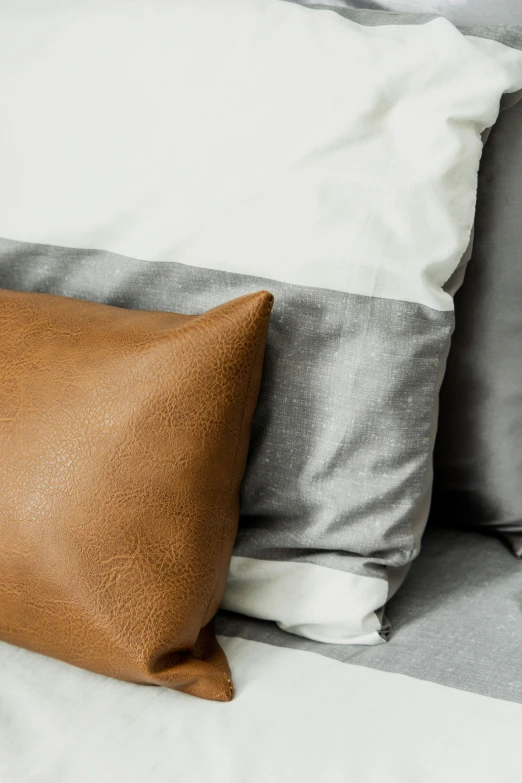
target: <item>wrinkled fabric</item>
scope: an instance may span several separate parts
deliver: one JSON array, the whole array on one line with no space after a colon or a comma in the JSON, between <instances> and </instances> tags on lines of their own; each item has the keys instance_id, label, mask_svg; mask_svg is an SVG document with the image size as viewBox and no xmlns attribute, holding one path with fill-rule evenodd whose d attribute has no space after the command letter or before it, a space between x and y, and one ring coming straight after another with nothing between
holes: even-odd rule
<instances>
[{"instance_id":1,"label":"wrinkled fabric","mask_svg":"<svg viewBox=\"0 0 522 783\"><path fill-rule=\"evenodd\" d=\"M435 479L433 521L447 525L481 527L501 534L517 556L522 556L522 221L522 102L501 115L488 140L480 174L473 255L467 269L465 283L455 298L456 325L441 394L438 438L435 453Z\"/></svg>"}]
</instances>

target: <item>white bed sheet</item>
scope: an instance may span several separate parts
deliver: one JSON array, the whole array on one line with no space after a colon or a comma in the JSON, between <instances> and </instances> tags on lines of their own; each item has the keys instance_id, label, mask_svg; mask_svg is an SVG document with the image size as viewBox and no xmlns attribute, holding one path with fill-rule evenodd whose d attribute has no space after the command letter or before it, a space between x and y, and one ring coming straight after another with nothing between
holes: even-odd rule
<instances>
[{"instance_id":1,"label":"white bed sheet","mask_svg":"<svg viewBox=\"0 0 522 783\"><path fill-rule=\"evenodd\" d=\"M4 783L141 783L208 783L316 783L324 781L331 783L468 783L520 783L520 767L516 752L522 732L522 705L473 694L396 674L338 662L314 653L276 647L236 638L221 639L230 660L237 688L236 698L229 704L207 702L168 690L118 682L6 644L0 643L0 780Z\"/></svg>"}]
</instances>

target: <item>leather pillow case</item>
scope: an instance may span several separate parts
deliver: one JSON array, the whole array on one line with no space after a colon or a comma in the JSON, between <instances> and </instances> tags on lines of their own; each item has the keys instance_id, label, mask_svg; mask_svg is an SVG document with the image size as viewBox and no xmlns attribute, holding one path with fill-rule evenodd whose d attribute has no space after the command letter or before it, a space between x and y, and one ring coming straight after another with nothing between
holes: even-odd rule
<instances>
[{"instance_id":1,"label":"leather pillow case","mask_svg":"<svg viewBox=\"0 0 522 783\"><path fill-rule=\"evenodd\" d=\"M49 295L0 291L0 639L121 680L167 686L205 698L226 701L233 696L228 663L215 638L211 623L223 595L238 519L240 485L246 462L251 422L258 395L272 296L265 292L244 296L199 316L129 310Z\"/></svg>"}]
</instances>

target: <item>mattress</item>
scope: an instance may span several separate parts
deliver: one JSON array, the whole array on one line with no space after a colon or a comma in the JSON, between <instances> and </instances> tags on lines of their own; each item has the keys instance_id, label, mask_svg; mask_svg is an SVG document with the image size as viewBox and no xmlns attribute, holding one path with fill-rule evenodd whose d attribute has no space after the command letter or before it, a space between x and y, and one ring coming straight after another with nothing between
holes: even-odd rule
<instances>
[{"instance_id":1,"label":"mattress","mask_svg":"<svg viewBox=\"0 0 522 783\"><path fill-rule=\"evenodd\" d=\"M438 530L429 533L404 589L390 603L388 613L395 631L388 645L369 647L325 645L285 633L273 624L222 612L216 626L234 672L237 694L230 704L208 702L165 689L134 685L112 680L3 643L0 647L0 776L1 783L104 783L153 781L157 783L240 783L341 781L403 783L481 783L521 781L517 750L522 730L522 708L520 564L499 541L477 534Z\"/></svg>"}]
</instances>

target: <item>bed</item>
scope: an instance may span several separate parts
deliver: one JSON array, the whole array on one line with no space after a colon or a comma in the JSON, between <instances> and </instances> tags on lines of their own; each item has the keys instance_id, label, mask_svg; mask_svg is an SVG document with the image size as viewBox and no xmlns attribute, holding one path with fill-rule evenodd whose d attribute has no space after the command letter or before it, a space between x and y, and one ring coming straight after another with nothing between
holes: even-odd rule
<instances>
[{"instance_id":1,"label":"bed","mask_svg":"<svg viewBox=\"0 0 522 783\"><path fill-rule=\"evenodd\" d=\"M267 392L262 386L259 422L254 421L255 459L252 457L241 504L245 520L232 557L231 579L215 621L215 632L232 670L236 696L228 703L195 698L179 691L118 680L0 640L0 783L519 783L519 745L522 731L522 562L516 556L522 522L499 512L493 521L473 517L467 505L462 519L453 519L440 507L428 523L439 388L445 368L453 319L453 295L460 285L473 248L469 241L474 212L478 161L502 96L504 112L493 131L479 180L479 208L475 234L479 243L477 254L491 255L499 269L499 280L515 294L515 278L495 255L503 240L486 225L489 214L500 214L501 199L519 191L508 175L505 150L517 146L507 140L521 115L522 13L513 2L327 2L347 11L343 18L352 27L362 24L367 42L382 37L399 62L403 28L417 28L416 56L422 59L423 47L447 42L456 52L448 56L447 75L462 55L469 58L468 92L458 105L476 116L455 122L462 134L451 139L434 186L428 154L415 160L408 186L421 200L442 192L409 259L410 245L397 243L396 259L386 270L361 271L354 290L337 285L337 239L342 234L346 204L356 214L359 192L339 195L335 189L342 178L328 162L343 144L338 144L338 127L319 123L313 138L331 178L318 181L317 191L329 207L321 213L319 196L299 202L301 183L299 165L315 157L307 148L286 168L298 171L288 194L316 221L323 249L334 247L331 277L309 270L307 225L296 220L306 238L295 247L283 232L281 259L287 252L306 259L278 278L277 262L241 267L243 246L235 243L243 223L259 230L250 250L256 260L270 246L260 228L271 224L256 200L265 185L262 167L252 175L262 177L246 198L239 198L240 175L233 174L224 192L239 217L227 235L213 234L201 251L197 229L208 230L184 191L168 202L174 178L161 171L161 151L171 149L168 127L143 118L130 99L126 102L126 74L110 58L113 39L126 52L124 26L102 31L115 88L108 79L103 119L110 115L111 96L121 96L123 110L147 131L143 149L82 113L76 83L87 89L91 70L80 64L70 84L63 63L80 40L86 63L91 38L105 22L103 3L96 3L86 36L81 32L84 7L66 11L58 0L51 2L49 18L35 2L5 4L14 31L6 57L23 58L24 47L32 46L43 60L20 66L20 90L28 90L29 100L15 101L16 90L0 70L1 97L15 107L0 155L9 189L0 184L0 289L86 299L121 308L199 313L229 297L272 285L276 296L276 319L269 339ZM272 421L271 385L284 364L296 375L300 360L318 386L323 367L334 366L347 338L343 331L356 334L347 314L358 296L368 307L357 311L363 324L361 347L345 355L343 373L349 364L358 366L351 393L375 429L382 429L373 476L365 463L348 463L356 477L349 493L344 484L327 484L334 467L295 479L302 495L290 495L272 541L267 510L255 505L264 490L251 478L281 446L275 435L271 446L263 434L284 429L283 455L271 478L281 499L290 486L277 481L291 455L313 450L306 440L293 440L289 420L299 433L299 408L292 409L300 393L317 417L320 406L296 384L277 391L288 407ZM366 481L374 495L365 523L374 538L343 538L331 521L322 528L311 523L331 508L328 492L352 503L343 516L361 523L357 483ZM161 37L162 47L142 43L133 77L148 101L147 84L161 83L168 64L170 36ZM429 233L440 212L442 227L449 225L447 243L441 243L453 266L446 260L445 279L427 282L444 263L416 267L419 248L436 244L437 232ZM146 181L141 193L131 179L115 193L125 209L98 182L110 182L112 164L122 182L128 159ZM481 86L473 71L498 55L487 106L477 96ZM335 419L325 421L333 454L364 450L371 433L360 442L336 440ZM322 318L330 330L328 340L314 342L307 331L295 329L303 311L311 321ZM395 243L386 212L371 224L381 242L367 252L374 254ZM507 424L502 460L516 467L519 452L516 451L517 420ZM415 12L444 13L465 35L438 19L433 24L433 42ZM433 348L427 340L408 356L404 336L434 327ZM163 111L173 83L165 78L164 91L150 89L150 113ZM425 79L437 107L444 99L436 63ZM511 231L510 249L520 240L515 210L502 222L502 234ZM347 408L351 398L316 395L324 409ZM380 481L395 472L415 473L409 506L401 499L410 476ZM472 150L478 160L456 169L454 148ZM55 91L34 86L40 67L57 80ZM87 150L93 138L92 159L78 153L65 129L72 128ZM139 40L139 13L150 23L147 3L135 3L138 15L128 28ZM207 264L209 250L221 239L230 256ZM505 315L515 346L520 328L514 307ZM342 68L332 89L332 115L337 122ZM303 573L321 574L322 583L313 582L323 603L316 603ZM293 151L301 129L288 117L288 149ZM403 515L400 519L377 525L385 504ZM394 155L414 147L383 133ZM274 58L286 56L286 45L270 32ZM180 236L171 239L171 215L182 212ZM304 52L300 67L315 85L313 64ZM216 223L228 220L218 185ZM382 87L383 116L391 103L392 87ZM469 445L465 431L452 424L444 437L451 441L454 430ZM397 192L403 172L392 172L390 192ZM45 108L51 106L62 119L54 127ZM353 135L362 139L373 125L360 124ZM520 392L515 382L504 392L513 402ZM341 45L327 68L343 64ZM270 203L279 204L278 171ZM480 486L480 492L494 494L495 480ZM267 133L254 139L262 157ZM57 35L59 47L47 47L46 35ZM389 408L401 427L389 430ZM114 128L131 124L114 113ZM316 622L332 606L336 609L327 622ZM124 3L111 0L113 13L121 14ZM510 534L512 551L496 536ZM263 20L262 0L251 0ZM506 26L494 36L484 26ZM414 270L404 292L405 268ZM280 108L285 115L287 98L283 87ZM395 316L390 301L406 306ZM378 169L387 188L388 167ZM108 218L95 210L106 201ZM372 338L371 318L381 319ZM99 51L92 62L104 71ZM395 11L405 14L398 19L380 12ZM331 29L342 35L337 15ZM95 107L98 93L85 91ZM288 523L304 519L302 531ZM339 320L328 295L344 315ZM368 388L380 402L368 403ZM404 235L415 232L405 219ZM319 46L315 31L307 41ZM250 166L251 148L242 165ZM158 13L170 13L156 1ZM416 124L415 111L404 112ZM193 72L199 74L200 61L196 59ZM364 241L356 249L364 257Z\"/></svg>"},{"instance_id":2,"label":"bed","mask_svg":"<svg viewBox=\"0 0 522 783\"><path fill-rule=\"evenodd\" d=\"M522 676L520 664L520 628L521 610L519 565L499 541L477 534L436 531L427 536L425 546L405 587L388 608L396 632L389 644L369 648L326 645L292 636L267 623L222 612L216 625L236 678L236 696L231 704L213 704L162 689L120 683L2 643L0 650L0 768L3 781L54 783L126 780L139 783L144 780L243 783L273 781L372 781L449 783L455 781L518 781L520 775L517 749L522 725Z\"/></svg>"}]
</instances>

